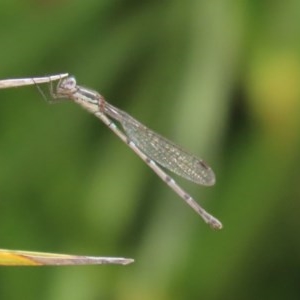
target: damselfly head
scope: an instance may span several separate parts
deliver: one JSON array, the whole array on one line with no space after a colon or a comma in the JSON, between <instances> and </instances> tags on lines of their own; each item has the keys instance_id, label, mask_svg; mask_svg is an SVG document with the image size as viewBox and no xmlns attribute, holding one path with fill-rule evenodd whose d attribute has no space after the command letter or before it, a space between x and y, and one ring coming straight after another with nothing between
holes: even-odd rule
<instances>
[{"instance_id":1,"label":"damselfly head","mask_svg":"<svg viewBox=\"0 0 300 300\"><path fill-rule=\"evenodd\" d=\"M68 76L68 77L61 80L58 84L56 89L58 95L67 95L75 91L76 91L76 84L77 86L76 80L74 76Z\"/></svg>"}]
</instances>

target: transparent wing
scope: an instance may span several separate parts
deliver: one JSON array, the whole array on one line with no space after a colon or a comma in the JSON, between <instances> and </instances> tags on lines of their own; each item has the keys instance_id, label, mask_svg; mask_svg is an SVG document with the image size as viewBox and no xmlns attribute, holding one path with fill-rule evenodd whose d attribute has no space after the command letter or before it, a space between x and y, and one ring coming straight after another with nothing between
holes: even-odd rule
<instances>
[{"instance_id":1,"label":"transparent wing","mask_svg":"<svg viewBox=\"0 0 300 300\"><path fill-rule=\"evenodd\" d=\"M129 139L141 150L154 161L178 175L186 179L194 182L198 184L209 186L215 184L215 175L211 168L202 160L184 150L169 140L151 130L142 124L125 112L109 104L106 108L108 114L115 119L120 122Z\"/></svg>"}]
</instances>

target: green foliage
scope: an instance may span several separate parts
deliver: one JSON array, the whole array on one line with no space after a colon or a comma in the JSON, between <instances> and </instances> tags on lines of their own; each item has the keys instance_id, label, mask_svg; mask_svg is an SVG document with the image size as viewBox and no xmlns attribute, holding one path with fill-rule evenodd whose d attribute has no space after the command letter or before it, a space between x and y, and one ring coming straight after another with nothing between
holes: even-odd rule
<instances>
[{"instance_id":1,"label":"green foliage","mask_svg":"<svg viewBox=\"0 0 300 300\"><path fill-rule=\"evenodd\" d=\"M67 72L75 75L79 83L99 91L113 104L125 110L150 127L208 161L217 175L217 186L207 189L178 179L196 199L224 223L224 231L214 232L170 190L147 167L98 120L72 103L49 105L44 102L33 86L0 91L0 226L1 248L93 255L134 257L136 264L125 267L107 266L14 269L2 268L0 272L0 299L7 299L207 299L299 299L300 236L299 232L299 163L300 61L299 57L300 1L273 2L227 1L221 4L213 1L118 1L114 0L56 1L15 1L0 2L0 78L30 77Z\"/></svg>"}]
</instances>

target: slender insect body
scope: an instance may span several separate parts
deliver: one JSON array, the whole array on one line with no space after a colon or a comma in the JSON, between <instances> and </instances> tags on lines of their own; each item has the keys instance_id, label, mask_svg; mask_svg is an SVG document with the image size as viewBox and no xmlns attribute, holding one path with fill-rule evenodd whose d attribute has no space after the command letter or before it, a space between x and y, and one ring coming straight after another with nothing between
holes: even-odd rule
<instances>
[{"instance_id":1,"label":"slender insect body","mask_svg":"<svg viewBox=\"0 0 300 300\"><path fill-rule=\"evenodd\" d=\"M78 92L75 93L72 98L74 101L75 102L82 106L83 108L91 113L95 114L95 113L99 112L99 107L98 102L88 101L87 102L83 96L82 98Z\"/></svg>"},{"instance_id":2,"label":"slender insect body","mask_svg":"<svg viewBox=\"0 0 300 300\"><path fill-rule=\"evenodd\" d=\"M108 103L101 95L94 91L77 85L75 77L67 77L58 84L56 91L56 97L60 98L64 97L72 100L77 103L100 119L106 125L125 143L178 195L207 223L214 229L222 229L222 223L207 212L166 173L158 164L170 170L176 174L196 183L209 186L215 184L215 176L211 168L202 160L190 154L169 140L151 130L142 124L125 112ZM114 119L122 125L124 133L112 122L110 118Z\"/></svg>"}]
</instances>

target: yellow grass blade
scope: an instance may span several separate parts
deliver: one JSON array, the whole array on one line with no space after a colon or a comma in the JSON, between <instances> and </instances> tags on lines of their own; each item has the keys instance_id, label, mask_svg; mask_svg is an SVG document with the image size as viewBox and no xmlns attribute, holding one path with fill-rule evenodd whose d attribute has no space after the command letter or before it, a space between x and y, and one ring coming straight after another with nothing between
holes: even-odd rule
<instances>
[{"instance_id":1,"label":"yellow grass blade","mask_svg":"<svg viewBox=\"0 0 300 300\"><path fill-rule=\"evenodd\" d=\"M117 264L126 265L135 261L132 259L117 257L103 257L83 256L49 253L24 251L14 250L0 249L0 266L41 266L50 265L54 266L71 265L86 265L109 264Z\"/></svg>"}]
</instances>

